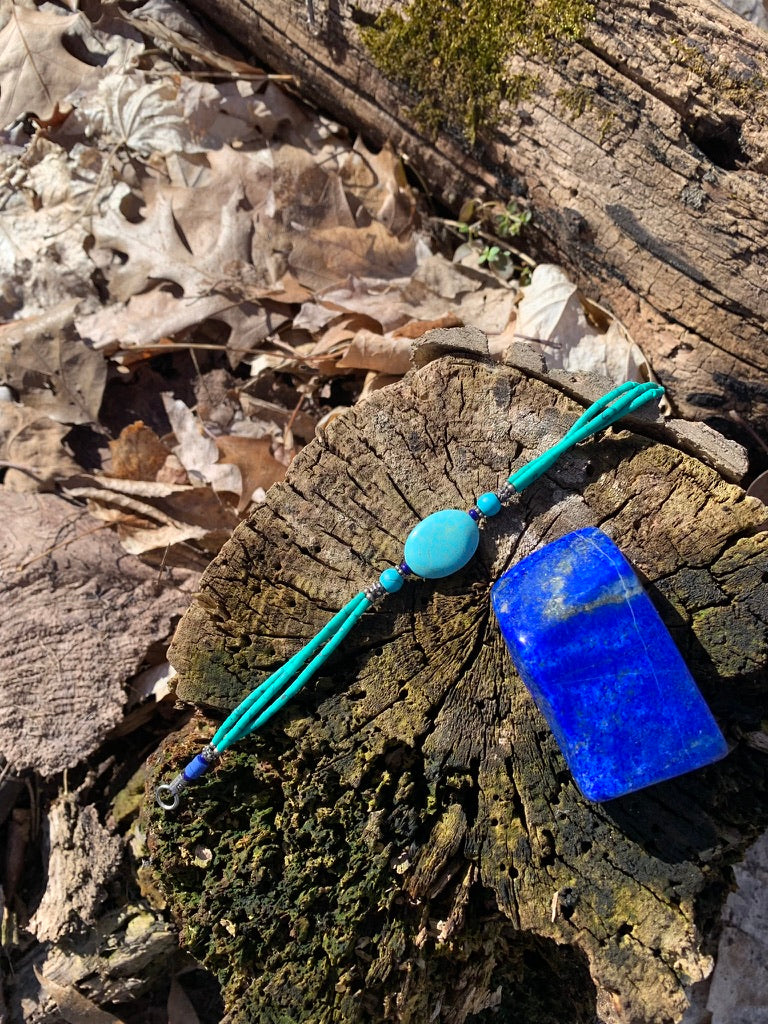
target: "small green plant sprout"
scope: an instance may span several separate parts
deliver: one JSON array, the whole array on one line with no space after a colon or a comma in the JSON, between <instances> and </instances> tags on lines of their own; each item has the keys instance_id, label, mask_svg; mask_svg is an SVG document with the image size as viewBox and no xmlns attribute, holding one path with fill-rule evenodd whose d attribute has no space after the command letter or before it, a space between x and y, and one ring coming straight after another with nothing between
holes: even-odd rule
<instances>
[{"instance_id":1,"label":"small green plant sprout","mask_svg":"<svg viewBox=\"0 0 768 1024\"><path fill-rule=\"evenodd\" d=\"M457 220L442 220L445 225L463 238L461 253L474 252L479 266L486 266L503 279L507 280L514 276L520 276L535 265L534 261L509 244L508 239L518 236L532 219L532 211L512 199L504 205L498 201L484 201L474 198L463 202Z\"/></svg>"},{"instance_id":2,"label":"small green plant sprout","mask_svg":"<svg viewBox=\"0 0 768 1024\"><path fill-rule=\"evenodd\" d=\"M490 246L486 245L480 254L477 262L482 265L482 264L486 263L490 266L497 262L502 254L502 251L500 247L496 245Z\"/></svg>"},{"instance_id":3,"label":"small green plant sprout","mask_svg":"<svg viewBox=\"0 0 768 1024\"><path fill-rule=\"evenodd\" d=\"M503 211L495 216L495 225L497 234L503 238L514 237L520 234L522 230L532 220L532 213L530 209L521 209L515 201L510 201Z\"/></svg>"}]
</instances>

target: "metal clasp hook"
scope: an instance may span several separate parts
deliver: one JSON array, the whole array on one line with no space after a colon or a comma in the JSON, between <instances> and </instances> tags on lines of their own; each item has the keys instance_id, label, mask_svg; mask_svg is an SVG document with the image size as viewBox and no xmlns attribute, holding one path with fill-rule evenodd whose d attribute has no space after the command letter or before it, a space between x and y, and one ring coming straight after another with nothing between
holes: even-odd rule
<instances>
[{"instance_id":1,"label":"metal clasp hook","mask_svg":"<svg viewBox=\"0 0 768 1024\"><path fill-rule=\"evenodd\" d=\"M180 794L188 786L188 781L183 774L179 774L169 783L157 786L155 792L156 800L160 807L166 810L174 810L178 807Z\"/></svg>"}]
</instances>

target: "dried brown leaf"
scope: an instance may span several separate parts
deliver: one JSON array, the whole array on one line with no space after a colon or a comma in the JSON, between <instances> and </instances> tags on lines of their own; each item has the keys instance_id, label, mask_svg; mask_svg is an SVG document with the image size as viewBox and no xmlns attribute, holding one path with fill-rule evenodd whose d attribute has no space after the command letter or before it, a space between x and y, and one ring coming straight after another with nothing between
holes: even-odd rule
<instances>
[{"instance_id":1,"label":"dried brown leaf","mask_svg":"<svg viewBox=\"0 0 768 1024\"><path fill-rule=\"evenodd\" d=\"M237 522L235 511L225 505L210 487L194 487L173 485L157 482L81 476L68 483L65 490L68 495L87 501L91 514L102 521L115 525L122 545L131 554L138 555L193 541L207 551L215 552L228 537Z\"/></svg>"},{"instance_id":2,"label":"dried brown leaf","mask_svg":"<svg viewBox=\"0 0 768 1024\"><path fill-rule=\"evenodd\" d=\"M453 313L448 313L443 316L432 320L413 320L397 329L393 332L396 337L400 337L412 339L417 339L427 332L434 329L443 328L459 327L464 326L462 319Z\"/></svg>"},{"instance_id":3,"label":"dried brown leaf","mask_svg":"<svg viewBox=\"0 0 768 1024\"><path fill-rule=\"evenodd\" d=\"M361 137L357 138L352 149L342 160L340 173L346 191L354 195L371 218L380 221L394 234L398 236L412 226L415 204L400 158L395 153L390 143L386 142L379 152L375 153L368 149Z\"/></svg>"},{"instance_id":4,"label":"dried brown leaf","mask_svg":"<svg viewBox=\"0 0 768 1024\"><path fill-rule=\"evenodd\" d=\"M376 334L368 330L360 330L355 335L349 347L337 364L338 368L348 368L374 370L391 375L402 375L409 369L413 343L410 338Z\"/></svg>"},{"instance_id":5,"label":"dried brown leaf","mask_svg":"<svg viewBox=\"0 0 768 1024\"><path fill-rule=\"evenodd\" d=\"M86 79L97 77L101 69L87 64L73 56L63 42L63 37L89 31L88 21L83 13L68 15L26 8L12 3L10 7L11 16L0 33L0 126L6 126L21 115L32 112L42 121L49 121L59 103Z\"/></svg>"},{"instance_id":6,"label":"dried brown leaf","mask_svg":"<svg viewBox=\"0 0 768 1024\"><path fill-rule=\"evenodd\" d=\"M238 511L242 512L250 502L257 488L262 488L266 491L273 483L284 479L286 467L271 454L271 441L269 437L258 438L234 435L228 435L217 438L216 443L221 454L220 462L238 467L242 480L242 489Z\"/></svg>"},{"instance_id":7,"label":"dried brown leaf","mask_svg":"<svg viewBox=\"0 0 768 1024\"><path fill-rule=\"evenodd\" d=\"M4 485L15 490L32 490L47 486L53 480L69 476L80 469L63 446L63 439L69 431L69 427L58 423L46 416L12 402L0 402L0 461L29 470L37 480L26 475L8 474Z\"/></svg>"},{"instance_id":8,"label":"dried brown leaf","mask_svg":"<svg viewBox=\"0 0 768 1024\"><path fill-rule=\"evenodd\" d=\"M0 326L0 377L15 390L24 405L59 422L73 424L91 423L97 419L106 380L107 368L105 359L76 336L72 327L76 301L69 300L40 315L10 322Z\"/></svg>"},{"instance_id":9,"label":"dried brown leaf","mask_svg":"<svg viewBox=\"0 0 768 1024\"><path fill-rule=\"evenodd\" d=\"M416 244L413 239L401 241L392 235L383 224L376 221L364 228L333 227L297 235L288 259L291 270L302 284L314 291L338 284L350 276L373 277L378 279L397 278L412 274L417 267Z\"/></svg>"},{"instance_id":10,"label":"dried brown leaf","mask_svg":"<svg viewBox=\"0 0 768 1024\"><path fill-rule=\"evenodd\" d=\"M165 465L170 451L153 430L139 420L124 428L117 439L109 442L111 457L111 475L123 479L155 481L158 473Z\"/></svg>"},{"instance_id":11,"label":"dried brown leaf","mask_svg":"<svg viewBox=\"0 0 768 1024\"><path fill-rule=\"evenodd\" d=\"M44 975L34 966L35 974L44 991L56 1004L59 1013L64 1021L68 1024L123 1024L121 1019L103 1010L81 993L72 985L61 985Z\"/></svg>"},{"instance_id":12,"label":"dried brown leaf","mask_svg":"<svg viewBox=\"0 0 768 1024\"><path fill-rule=\"evenodd\" d=\"M197 189L159 188L144 209L143 220L131 222L113 207L93 227L97 246L108 249L110 262L115 251L127 256L124 265L110 273L110 290L115 298L125 300L145 290L151 282L164 279L178 284L188 298L200 299L208 295L220 278L222 266L230 260L249 260L252 217L241 206L243 194L238 186L221 182L219 188Z\"/></svg>"}]
</instances>

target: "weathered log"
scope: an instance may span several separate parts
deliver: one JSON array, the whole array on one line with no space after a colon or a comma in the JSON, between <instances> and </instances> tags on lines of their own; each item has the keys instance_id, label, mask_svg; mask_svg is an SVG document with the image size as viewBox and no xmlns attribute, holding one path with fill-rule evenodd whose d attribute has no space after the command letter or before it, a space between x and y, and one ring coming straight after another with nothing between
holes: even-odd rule
<instances>
[{"instance_id":1,"label":"weathered log","mask_svg":"<svg viewBox=\"0 0 768 1024\"><path fill-rule=\"evenodd\" d=\"M730 881L729 865L768 822L768 762L758 748L767 714L764 677L768 651L766 509L701 461L648 437L665 429L646 411L623 430L576 448L483 531L478 556L454 578L410 585L365 619L323 676L262 732L229 751L213 774L193 787L175 816L144 806L152 864L191 951L223 980L228 1022L464 1022L497 1005L530 1024L593 1021L597 1010L616 1021L678 1021L687 1004L686 990L710 971L711 931ZM464 507L558 437L583 408L562 393L584 382L571 375L536 380L536 372L492 364L476 354L438 358L339 418L306 449L212 563L176 635L171 656L181 674L178 696L220 713L228 709L322 626L339 606L401 556L403 538L420 518L442 507ZM576 789L554 740L511 665L489 607L489 586L507 566L555 537L587 524L599 525L615 539L647 580L648 590L734 748L726 760L699 772L603 805L589 804ZM174 772L211 732L214 723L201 716L156 759L152 784Z\"/></svg>"},{"instance_id":2,"label":"weathered log","mask_svg":"<svg viewBox=\"0 0 768 1024\"><path fill-rule=\"evenodd\" d=\"M0 646L3 652L3 690L0 699L0 753L14 772L32 768L47 777L81 764L123 720L130 696L125 683L138 672L152 644L166 640L187 602L194 579L184 570L159 585L157 571L125 552L114 534L96 525L83 509L51 494L17 494L3 490L1 506L4 526L0 541L0 597L4 611L0 629Z\"/></svg>"},{"instance_id":3,"label":"weathered log","mask_svg":"<svg viewBox=\"0 0 768 1024\"><path fill-rule=\"evenodd\" d=\"M524 243L534 257L563 264L587 292L622 319L646 353L680 413L734 430L722 420L733 409L768 437L766 230L768 226L768 109L764 101L768 69L765 34L713 0L598 2L582 38L549 57L509 55L535 83L535 91L516 106L501 104L499 122L481 129L471 148L449 123L434 136L418 127L412 113L419 96L380 72L359 32L392 4L385 0L346 5L303 0L190 0L189 5L224 26L260 60L298 77L302 93L379 144L388 138L437 193L455 207L478 191L505 200L521 196L535 212ZM447 64L445 70L446 94L457 71ZM308 6L314 9L315 33L307 20Z\"/></svg>"}]
</instances>

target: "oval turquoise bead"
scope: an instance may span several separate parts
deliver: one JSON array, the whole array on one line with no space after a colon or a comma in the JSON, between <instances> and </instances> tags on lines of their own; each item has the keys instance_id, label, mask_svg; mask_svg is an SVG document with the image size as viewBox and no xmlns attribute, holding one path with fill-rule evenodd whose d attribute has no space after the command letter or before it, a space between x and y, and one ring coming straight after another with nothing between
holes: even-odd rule
<instances>
[{"instance_id":1,"label":"oval turquoise bead","mask_svg":"<svg viewBox=\"0 0 768 1024\"><path fill-rule=\"evenodd\" d=\"M402 587L404 583L404 579L395 568L388 568L380 574L379 581L385 590L389 593L393 593L399 591Z\"/></svg>"},{"instance_id":2,"label":"oval turquoise bead","mask_svg":"<svg viewBox=\"0 0 768 1024\"><path fill-rule=\"evenodd\" d=\"M502 506L501 502L498 497L494 492L487 492L476 498L476 505L485 516L491 516L495 515L501 510Z\"/></svg>"},{"instance_id":3,"label":"oval turquoise bead","mask_svg":"<svg viewBox=\"0 0 768 1024\"><path fill-rule=\"evenodd\" d=\"M415 574L426 579L437 579L450 575L465 566L477 549L479 541L479 531L476 523L466 511L450 509L434 513L423 520L411 531L406 540L404 550L405 561Z\"/></svg>"}]
</instances>

